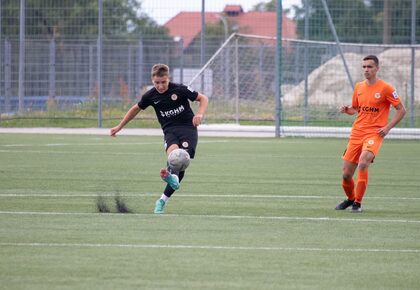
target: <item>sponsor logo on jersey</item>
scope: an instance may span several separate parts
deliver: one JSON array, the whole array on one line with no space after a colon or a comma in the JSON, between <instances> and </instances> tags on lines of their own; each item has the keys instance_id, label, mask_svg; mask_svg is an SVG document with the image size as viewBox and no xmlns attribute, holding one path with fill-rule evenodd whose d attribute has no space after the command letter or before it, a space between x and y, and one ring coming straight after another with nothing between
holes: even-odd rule
<instances>
[{"instance_id":1,"label":"sponsor logo on jersey","mask_svg":"<svg viewBox=\"0 0 420 290\"><path fill-rule=\"evenodd\" d=\"M359 112L372 113L377 113L379 112L379 108L375 107L366 106L362 106L360 107L359 105Z\"/></svg>"},{"instance_id":2,"label":"sponsor logo on jersey","mask_svg":"<svg viewBox=\"0 0 420 290\"><path fill-rule=\"evenodd\" d=\"M381 94L379 93L375 93L374 97L377 99L379 99L381 96Z\"/></svg>"},{"instance_id":3,"label":"sponsor logo on jersey","mask_svg":"<svg viewBox=\"0 0 420 290\"><path fill-rule=\"evenodd\" d=\"M170 118L178 115L182 113L185 109L183 105L180 105L178 108L166 111L160 111L161 116L163 117Z\"/></svg>"},{"instance_id":4,"label":"sponsor logo on jersey","mask_svg":"<svg viewBox=\"0 0 420 290\"><path fill-rule=\"evenodd\" d=\"M395 91L393 91L392 94L394 98L394 99L398 99L399 97L397 92Z\"/></svg>"},{"instance_id":5,"label":"sponsor logo on jersey","mask_svg":"<svg viewBox=\"0 0 420 290\"><path fill-rule=\"evenodd\" d=\"M172 94L171 97L172 100L174 101L178 99L178 96L176 94Z\"/></svg>"}]
</instances>

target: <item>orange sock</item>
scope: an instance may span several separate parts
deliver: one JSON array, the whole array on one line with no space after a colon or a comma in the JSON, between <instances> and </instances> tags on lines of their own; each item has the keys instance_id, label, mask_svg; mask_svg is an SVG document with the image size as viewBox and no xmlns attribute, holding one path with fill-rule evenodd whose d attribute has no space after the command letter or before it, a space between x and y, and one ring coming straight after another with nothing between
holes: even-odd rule
<instances>
[{"instance_id":1,"label":"orange sock","mask_svg":"<svg viewBox=\"0 0 420 290\"><path fill-rule=\"evenodd\" d=\"M342 179L342 186L346 195L349 200L353 200L355 199L354 188L354 182L353 178L349 180Z\"/></svg>"},{"instance_id":2,"label":"orange sock","mask_svg":"<svg viewBox=\"0 0 420 290\"><path fill-rule=\"evenodd\" d=\"M359 203L361 203L367 187L368 181L368 170L359 170L356 184L355 197L355 201Z\"/></svg>"}]
</instances>

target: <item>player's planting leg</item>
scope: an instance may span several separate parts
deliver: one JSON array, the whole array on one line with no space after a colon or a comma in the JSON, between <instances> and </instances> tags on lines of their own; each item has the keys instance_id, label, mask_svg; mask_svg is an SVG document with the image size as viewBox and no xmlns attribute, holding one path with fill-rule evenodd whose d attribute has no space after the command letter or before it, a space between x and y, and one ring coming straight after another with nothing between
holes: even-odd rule
<instances>
[{"instance_id":1,"label":"player's planting leg","mask_svg":"<svg viewBox=\"0 0 420 290\"><path fill-rule=\"evenodd\" d=\"M358 213L362 212L362 210L361 203L357 202L354 202L352 206L351 212L352 211L354 213Z\"/></svg>"},{"instance_id":2,"label":"player's planting leg","mask_svg":"<svg viewBox=\"0 0 420 290\"><path fill-rule=\"evenodd\" d=\"M164 212L164 208L168 200L172 195L175 191L168 183L163 193L160 198L156 201L154 213L159 214L165 213ZM175 175L178 179L180 183L183 178L185 173L185 171L181 171L178 175L172 174Z\"/></svg>"},{"instance_id":3,"label":"player's planting leg","mask_svg":"<svg viewBox=\"0 0 420 290\"><path fill-rule=\"evenodd\" d=\"M161 198L156 201L155 206L154 213L157 214L163 214L164 212L164 207L166 203L162 198Z\"/></svg>"}]
</instances>

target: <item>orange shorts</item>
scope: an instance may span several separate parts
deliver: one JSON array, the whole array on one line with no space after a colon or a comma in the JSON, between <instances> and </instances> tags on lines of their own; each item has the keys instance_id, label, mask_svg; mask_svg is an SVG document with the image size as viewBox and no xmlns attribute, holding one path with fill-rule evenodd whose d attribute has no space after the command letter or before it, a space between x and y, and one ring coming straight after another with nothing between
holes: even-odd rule
<instances>
[{"instance_id":1,"label":"orange shorts","mask_svg":"<svg viewBox=\"0 0 420 290\"><path fill-rule=\"evenodd\" d=\"M376 156L381 148L382 142L384 138L378 135L372 135L364 138L357 139L355 138L350 138L346 149L343 154L342 159L349 162L358 163L360 156L363 151L370 151Z\"/></svg>"}]
</instances>

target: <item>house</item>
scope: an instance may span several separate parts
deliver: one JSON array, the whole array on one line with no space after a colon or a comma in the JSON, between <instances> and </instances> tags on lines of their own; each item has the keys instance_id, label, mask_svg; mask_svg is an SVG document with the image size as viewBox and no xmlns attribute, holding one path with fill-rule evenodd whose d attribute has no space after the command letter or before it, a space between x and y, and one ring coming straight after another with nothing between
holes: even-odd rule
<instances>
[{"instance_id":1,"label":"house","mask_svg":"<svg viewBox=\"0 0 420 290\"><path fill-rule=\"evenodd\" d=\"M244 12L241 5L226 5L222 12L205 12L205 21L207 25L212 24L217 24L225 18L230 31L236 31L240 33L264 36L275 37L276 35L276 12L262 12L258 11ZM184 48L188 48L194 39L201 31L201 12L180 12L166 23L164 26L168 29L169 33L173 38L178 37L182 38ZM297 39L297 29L296 22L284 15L283 14L282 23L282 37L286 38Z\"/></svg>"}]
</instances>

